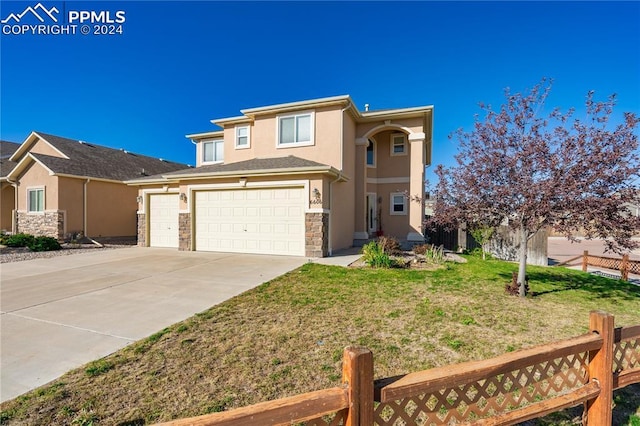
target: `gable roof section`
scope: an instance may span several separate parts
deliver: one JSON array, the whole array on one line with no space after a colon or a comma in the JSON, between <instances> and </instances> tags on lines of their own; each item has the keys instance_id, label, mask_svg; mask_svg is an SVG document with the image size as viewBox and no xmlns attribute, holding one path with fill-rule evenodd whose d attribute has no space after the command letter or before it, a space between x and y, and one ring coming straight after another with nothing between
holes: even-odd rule
<instances>
[{"instance_id":1,"label":"gable roof section","mask_svg":"<svg viewBox=\"0 0 640 426\"><path fill-rule=\"evenodd\" d=\"M146 177L128 181L129 184L141 184L162 181L185 179L194 179L243 176L256 176L313 173L320 173L338 176L345 181L349 179L331 166L293 156L286 157L264 158L257 158L233 163L205 165L200 167L181 170L165 173L155 176Z\"/></svg>"},{"instance_id":2,"label":"gable roof section","mask_svg":"<svg viewBox=\"0 0 640 426\"><path fill-rule=\"evenodd\" d=\"M91 178L114 181L122 181L148 175L153 175L186 168L187 165L168 161L93 144L34 131L32 135L36 135L60 152L64 154L66 158L34 153L30 153L21 160L16 168L9 174L17 175L26 165L35 160L48 169L52 174L76 177Z\"/></svg>"},{"instance_id":3,"label":"gable roof section","mask_svg":"<svg viewBox=\"0 0 640 426\"><path fill-rule=\"evenodd\" d=\"M8 159L17 151L21 144L12 142L0 140L0 179L5 180L9 173L18 164L15 162Z\"/></svg>"}]
</instances>

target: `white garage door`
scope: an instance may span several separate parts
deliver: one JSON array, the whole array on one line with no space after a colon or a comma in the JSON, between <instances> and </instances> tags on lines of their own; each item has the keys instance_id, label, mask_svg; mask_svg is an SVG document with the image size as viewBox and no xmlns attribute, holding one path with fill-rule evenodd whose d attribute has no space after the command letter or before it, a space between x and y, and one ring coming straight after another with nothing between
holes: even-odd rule
<instances>
[{"instance_id":1,"label":"white garage door","mask_svg":"<svg viewBox=\"0 0 640 426\"><path fill-rule=\"evenodd\" d=\"M303 188L275 188L273 189L256 189L201 191L195 193L196 210L195 215L195 240L196 250L305 256L305 228Z\"/></svg>"},{"instance_id":2,"label":"white garage door","mask_svg":"<svg viewBox=\"0 0 640 426\"><path fill-rule=\"evenodd\" d=\"M167 247L178 248L178 216L179 200L177 194L152 194L149 198L149 215L150 247Z\"/></svg>"}]
</instances>

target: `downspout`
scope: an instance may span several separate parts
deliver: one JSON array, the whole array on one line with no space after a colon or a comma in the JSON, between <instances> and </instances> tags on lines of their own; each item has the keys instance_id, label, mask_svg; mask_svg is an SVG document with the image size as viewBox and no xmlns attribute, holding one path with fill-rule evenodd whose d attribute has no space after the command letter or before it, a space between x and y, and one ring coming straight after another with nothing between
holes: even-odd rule
<instances>
[{"instance_id":1,"label":"downspout","mask_svg":"<svg viewBox=\"0 0 640 426\"><path fill-rule=\"evenodd\" d=\"M84 237L88 238L88 219L87 208L88 200L87 202L88 196L88 184L90 180L88 177L84 183L83 190L83 231Z\"/></svg>"},{"instance_id":2,"label":"downspout","mask_svg":"<svg viewBox=\"0 0 640 426\"><path fill-rule=\"evenodd\" d=\"M16 234L17 232L17 222L18 202L19 199L18 194L18 182L16 181L12 181L8 178L7 181L14 189L14 208L12 212L12 234Z\"/></svg>"}]
</instances>

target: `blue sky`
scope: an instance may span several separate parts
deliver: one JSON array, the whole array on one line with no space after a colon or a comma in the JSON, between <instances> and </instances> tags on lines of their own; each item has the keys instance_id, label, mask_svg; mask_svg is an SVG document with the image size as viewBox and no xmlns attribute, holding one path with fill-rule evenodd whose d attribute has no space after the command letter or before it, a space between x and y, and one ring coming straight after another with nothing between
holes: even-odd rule
<instances>
[{"instance_id":1,"label":"blue sky","mask_svg":"<svg viewBox=\"0 0 640 426\"><path fill-rule=\"evenodd\" d=\"M1 35L0 138L21 142L33 129L191 164L195 163L194 147L183 135L215 129L209 119L239 115L239 109L348 93L361 110L366 102L374 109L434 105L434 163L452 164L456 146L447 136L458 127L471 128L480 101L499 106L505 86L519 92L536 84L544 75L556 79L548 106L582 107L587 91L594 90L601 99L614 92L618 94L618 116L624 111L640 112L640 2L369 2L156 2L40 1L46 8L57 7L63 15L73 10L124 12L123 34L105 35ZM39 2L1 2L0 13L2 19Z\"/></svg>"}]
</instances>

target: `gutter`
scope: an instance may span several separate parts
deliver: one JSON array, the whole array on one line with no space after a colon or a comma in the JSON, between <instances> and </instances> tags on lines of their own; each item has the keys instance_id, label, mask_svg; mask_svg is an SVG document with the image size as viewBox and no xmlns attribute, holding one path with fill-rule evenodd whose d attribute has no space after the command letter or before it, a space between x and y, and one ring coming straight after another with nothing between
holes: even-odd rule
<instances>
[{"instance_id":1,"label":"gutter","mask_svg":"<svg viewBox=\"0 0 640 426\"><path fill-rule=\"evenodd\" d=\"M334 213L333 210L333 193L332 186L343 178L341 171L335 179L329 183L329 224L328 247L328 256L332 256L333 250L332 243L333 245L332 231L333 225L332 227Z\"/></svg>"}]
</instances>

